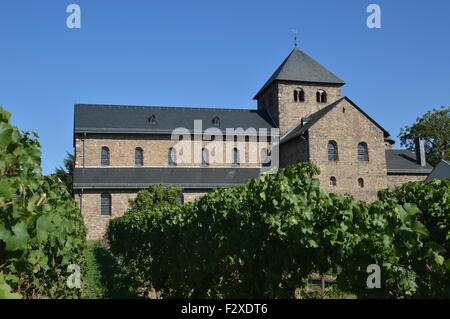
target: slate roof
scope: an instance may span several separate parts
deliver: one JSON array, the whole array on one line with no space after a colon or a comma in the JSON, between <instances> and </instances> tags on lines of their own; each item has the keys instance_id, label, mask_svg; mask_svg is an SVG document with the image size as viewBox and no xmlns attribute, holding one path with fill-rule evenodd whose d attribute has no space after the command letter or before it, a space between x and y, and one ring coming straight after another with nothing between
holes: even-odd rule
<instances>
[{"instance_id":1,"label":"slate roof","mask_svg":"<svg viewBox=\"0 0 450 319\"><path fill-rule=\"evenodd\" d=\"M277 80L296 81L302 82L336 84L340 86L346 83L298 48L295 48L288 56L269 79L263 86L255 96L254 100L272 83Z\"/></svg>"},{"instance_id":2,"label":"slate roof","mask_svg":"<svg viewBox=\"0 0 450 319\"><path fill-rule=\"evenodd\" d=\"M450 178L450 162L445 160L441 160L432 171L429 176L425 179L425 182L429 182L433 179L439 179L441 180L445 178Z\"/></svg>"},{"instance_id":3,"label":"slate roof","mask_svg":"<svg viewBox=\"0 0 450 319\"><path fill-rule=\"evenodd\" d=\"M231 187L245 184L249 179L258 177L261 172L261 168L235 168L199 167L195 168L191 167L151 167L129 168L119 168L110 167L106 168L75 168L73 189L140 189L145 188L152 184L162 184L174 186L178 186L183 188L206 189L222 187Z\"/></svg>"},{"instance_id":4,"label":"slate roof","mask_svg":"<svg viewBox=\"0 0 450 319\"><path fill-rule=\"evenodd\" d=\"M388 132L359 107L352 101L347 97L343 97L318 111L305 118L301 121L292 129L280 138L280 144L287 142L296 137L300 136L305 133L305 132L322 118L330 111L342 101L345 100L351 104L357 109L373 123L378 127L384 132L384 136L386 137L390 136L389 132Z\"/></svg>"},{"instance_id":5,"label":"slate roof","mask_svg":"<svg viewBox=\"0 0 450 319\"><path fill-rule=\"evenodd\" d=\"M171 134L173 129L180 127L186 128L193 132L194 128L194 120L202 120L202 126L203 130L211 127L215 127L212 122L214 117L218 117L220 121L218 128L225 132L225 128L240 128L247 129L252 127L256 129L264 128L269 129L275 127L266 111L262 111L246 109L193 108L181 107L134 106L110 105L80 104L76 104L74 108L74 133L123 133L146 134L150 133L155 134ZM150 124L149 119L153 114L155 117L156 124Z\"/></svg>"},{"instance_id":6,"label":"slate roof","mask_svg":"<svg viewBox=\"0 0 450 319\"><path fill-rule=\"evenodd\" d=\"M428 174L432 171L433 167L427 162L426 167L422 167L418 162L417 164L416 156L414 153L408 150L386 150L385 153L386 154L387 172L389 174Z\"/></svg>"}]
</instances>

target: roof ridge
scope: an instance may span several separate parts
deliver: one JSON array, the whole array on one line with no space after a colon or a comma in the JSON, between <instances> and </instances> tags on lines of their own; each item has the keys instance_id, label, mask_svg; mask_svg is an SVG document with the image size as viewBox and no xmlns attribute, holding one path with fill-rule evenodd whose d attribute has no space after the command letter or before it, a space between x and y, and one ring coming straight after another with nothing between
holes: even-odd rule
<instances>
[{"instance_id":1,"label":"roof ridge","mask_svg":"<svg viewBox=\"0 0 450 319\"><path fill-rule=\"evenodd\" d=\"M80 106L104 107L108 107L115 108L113 107L130 108L150 108L171 109L194 110L214 110L235 111L250 111L259 112L259 110L258 109L244 108L239 108L205 107L199 107L177 106L162 106L140 105L130 105L108 104L94 104L78 103L74 105L75 107Z\"/></svg>"}]
</instances>

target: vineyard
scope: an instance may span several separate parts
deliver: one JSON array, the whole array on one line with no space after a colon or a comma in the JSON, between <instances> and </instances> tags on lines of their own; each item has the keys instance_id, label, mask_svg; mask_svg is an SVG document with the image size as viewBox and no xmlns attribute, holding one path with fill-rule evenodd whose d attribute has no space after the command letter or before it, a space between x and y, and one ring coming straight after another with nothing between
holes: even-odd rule
<instances>
[{"instance_id":1,"label":"vineyard","mask_svg":"<svg viewBox=\"0 0 450 319\"><path fill-rule=\"evenodd\" d=\"M318 181L313 176L319 173L319 168L311 164L302 163L252 180L242 187L215 190L191 203L181 205L174 200L179 190L157 185L141 192L124 216L111 221L108 232L111 250L131 277L135 286L148 291L155 289L165 298L294 298L296 289L304 287L311 273L332 273L337 277L336 286L361 298L450 298L450 180L436 181L429 183L409 183L398 189L380 191L378 201L367 205L348 196L332 194L320 189ZM381 288L367 289L367 266L377 264L381 270Z\"/></svg>"},{"instance_id":2,"label":"vineyard","mask_svg":"<svg viewBox=\"0 0 450 319\"><path fill-rule=\"evenodd\" d=\"M72 274L68 270L68 265L75 264L82 268L84 264L85 228L81 214L76 204L62 182L51 176L42 176L40 167L41 155L36 134L27 132L23 133L9 123L10 114L0 107L0 298L75 298L80 296L81 289L67 285L67 279Z\"/></svg>"},{"instance_id":3,"label":"vineyard","mask_svg":"<svg viewBox=\"0 0 450 319\"><path fill-rule=\"evenodd\" d=\"M86 257L92 260L100 256L109 267L111 282L118 273L131 287L123 286L109 294L113 296L123 293L133 297L137 291L151 292L155 290L164 298L294 298L298 289L304 288L312 274L332 274L336 288L362 298L450 298L450 180L435 180L429 183L408 183L399 188L379 191L379 200L369 204L355 200L351 196L328 193L321 188L315 176L320 173L319 168L309 163L298 164L251 180L241 187L218 189L190 203L181 204L177 199L182 189L155 185L140 191L124 216L111 220L108 229L108 247L92 245L86 256L85 226L78 207L62 182L54 176L42 176L40 147L36 134L20 131L9 123L10 114L0 108L0 298L83 298L83 287L67 281L76 265L86 275ZM379 265L381 272L381 288L367 289L368 265ZM85 285L92 295L104 294L98 287ZM88 269L86 276L98 281L99 273Z\"/></svg>"}]
</instances>

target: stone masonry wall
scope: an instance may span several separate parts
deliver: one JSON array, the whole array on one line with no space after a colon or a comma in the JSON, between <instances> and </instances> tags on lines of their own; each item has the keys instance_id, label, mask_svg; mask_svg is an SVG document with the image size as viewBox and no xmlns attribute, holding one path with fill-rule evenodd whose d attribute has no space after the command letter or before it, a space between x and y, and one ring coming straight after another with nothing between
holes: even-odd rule
<instances>
[{"instance_id":1,"label":"stone masonry wall","mask_svg":"<svg viewBox=\"0 0 450 319\"><path fill-rule=\"evenodd\" d=\"M83 149L86 151L85 167L100 167L101 151L102 147L107 146L110 151L110 167L134 167L135 153L137 147L143 148L144 166L168 166L168 150L179 142L175 140L171 140L169 135L142 135L110 134L88 134L83 148L83 142L81 134L76 137L76 167L83 167ZM221 142L207 141L199 142L196 147L192 142L190 159L181 164L181 154L177 154L177 166L201 166L200 162L201 150L203 146L209 150L210 166L221 166L232 167L232 150L235 146L239 150L241 163L240 167L259 167L261 162L260 155L260 149L267 147L267 143L260 143L252 140L250 141L227 141ZM194 153L198 158L197 163L194 163ZM224 153L221 154L214 149L222 149ZM214 158L217 158L216 163L212 163Z\"/></svg>"},{"instance_id":2,"label":"stone masonry wall","mask_svg":"<svg viewBox=\"0 0 450 319\"><path fill-rule=\"evenodd\" d=\"M121 217L128 208L128 200L136 198L137 191L109 190L105 191L99 190L84 190L82 206L82 213L85 224L87 228L87 239L90 240L98 239L102 238L106 231L107 226L111 218ZM101 194L105 192L111 194L111 216L102 216L100 212L100 208ZM75 199L80 205L80 193L75 193Z\"/></svg>"},{"instance_id":3,"label":"stone masonry wall","mask_svg":"<svg viewBox=\"0 0 450 319\"><path fill-rule=\"evenodd\" d=\"M427 177L427 175L401 174L388 174L387 177L388 188L393 188L398 187L408 182L419 182L424 181Z\"/></svg>"},{"instance_id":4,"label":"stone masonry wall","mask_svg":"<svg viewBox=\"0 0 450 319\"><path fill-rule=\"evenodd\" d=\"M136 197L138 190L131 190L127 191L121 190L85 190L83 194L82 213L85 224L87 228L87 240L93 240L100 239L105 235L108 224L111 219L122 216L129 207L129 200ZM109 193L111 196L111 216L102 216L100 212L100 202L102 193ZM184 203L192 201L205 194L208 190L187 190L183 192ZM80 193L75 193L75 200L80 206Z\"/></svg>"},{"instance_id":5,"label":"stone masonry wall","mask_svg":"<svg viewBox=\"0 0 450 319\"><path fill-rule=\"evenodd\" d=\"M283 135L298 124L302 118L318 111L328 105L341 98L341 91L340 86L323 84L317 85L304 83L300 84L285 81L279 82L273 84L267 89L261 95L258 99L258 108L264 108L269 111L272 117L280 128L280 134ZM305 96L305 102L294 102L294 90L303 89ZM317 102L316 97L317 90L324 90L327 94L327 102L323 103ZM270 98L274 95L274 99Z\"/></svg>"},{"instance_id":6,"label":"stone masonry wall","mask_svg":"<svg viewBox=\"0 0 450 319\"><path fill-rule=\"evenodd\" d=\"M279 121L280 133L283 134L296 126L300 122L303 117L306 117L318 111L328 105L341 98L341 91L340 87L328 85L322 85L300 84L302 85L287 83L278 83L279 114ZM321 89L327 93L327 103L320 103L316 101L316 92ZM305 102L295 102L293 92L299 89L303 89L305 96Z\"/></svg>"},{"instance_id":7,"label":"stone masonry wall","mask_svg":"<svg viewBox=\"0 0 450 319\"><path fill-rule=\"evenodd\" d=\"M287 167L295 164L300 162L304 162L308 161L308 152L307 137L305 141L302 137L298 137L280 145L280 167Z\"/></svg>"},{"instance_id":8,"label":"stone masonry wall","mask_svg":"<svg viewBox=\"0 0 450 319\"><path fill-rule=\"evenodd\" d=\"M343 100L336 107L309 129L310 161L320 166L321 172L319 178L322 188L334 193L348 193L358 199L370 202L377 199L377 191L387 187L387 176L384 137L382 130L380 129L347 101ZM339 160L335 162L328 160L327 144L332 140L336 141L338 148ZM361 142L367 143L368 149L369 161L365 162L358 161L357 145ZM330 186L330 179L333 175L337 181L337 186ZM364 188L358 187L358 178L364 179Z\"/></svg>"}]
</instances>

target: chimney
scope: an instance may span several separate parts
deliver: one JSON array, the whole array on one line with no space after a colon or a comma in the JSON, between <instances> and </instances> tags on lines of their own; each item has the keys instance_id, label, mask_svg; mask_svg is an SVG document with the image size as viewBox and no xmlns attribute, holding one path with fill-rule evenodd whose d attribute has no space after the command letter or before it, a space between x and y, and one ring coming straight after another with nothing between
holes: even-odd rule
<instances>
[{"instance_id":1,"label":"chimney","mask_svg":"<svg viewBox=\"0 0 450 319\"><path fill-rule=\"evenodd\" d=\"M415 141L415 147L416 157L417 163L421 165L422 167L426 167L425 150L425 143L424 139L420 138L416 138Z\"/></svg>"}]
</instances>

